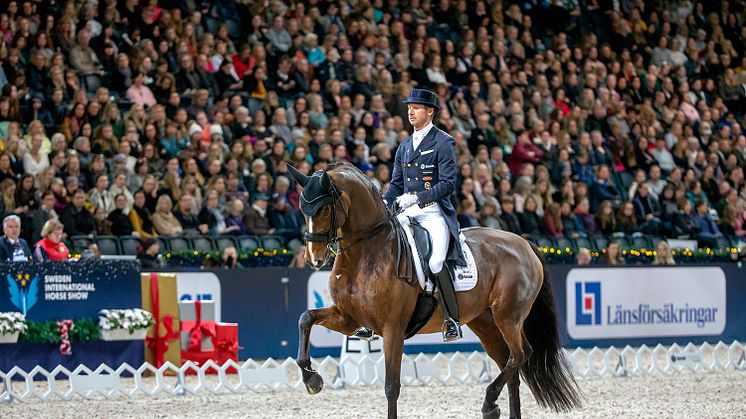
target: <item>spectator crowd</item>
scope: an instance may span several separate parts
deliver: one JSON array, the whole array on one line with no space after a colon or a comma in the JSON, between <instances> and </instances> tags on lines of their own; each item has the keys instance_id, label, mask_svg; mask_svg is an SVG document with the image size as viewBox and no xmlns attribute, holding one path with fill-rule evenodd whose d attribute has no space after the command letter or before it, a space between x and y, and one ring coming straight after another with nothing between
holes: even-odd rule
<instances>
[{"instance_id":1,"label":"spectator crowd","mask_svg":"<svg viewBox=\"0 0 746 419\"><path fill-rule=\"evenodd\" d=\"M411 134L403 99L414 86L436 91L441 109L434 122L456 139L459 173L454 199L462 227L482 225L525 235L575 238L636 233L698 240L702 246L715 246L720 236L746 236L746 139L744 128L746 105L746 1L495 1L359 0L355 1L105 0L94 1L10 0L0 8L0 213L19 216L22 237L30 244L59 243L74 236L137 236L150 249L156 236L281 235L287 240L300 239L305 222L298 209L299 190L287 174L288 163L307 174L340 159L358 166L383 192L389 183L397 145Z\"/></svg>"}]
</instances>

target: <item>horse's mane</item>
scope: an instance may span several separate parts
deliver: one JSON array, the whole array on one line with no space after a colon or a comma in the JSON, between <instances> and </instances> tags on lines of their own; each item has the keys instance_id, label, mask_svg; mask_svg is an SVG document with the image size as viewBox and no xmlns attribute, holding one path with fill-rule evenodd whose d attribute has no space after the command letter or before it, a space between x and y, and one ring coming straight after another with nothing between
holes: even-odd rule
<instances>
[{"instance_id":1,"label":"horse's mane","mask_svg":"<svg viewBox=\"0 0 746 419\"><path fill-rule=\"evenodd\" d=\"M355 166L347 161L341 160L343 161L338 161L328 164L324 171L331 172L337 172L347 174L355 178L366 187L370 193L374 196L380 197L380 193L368 176L366 175Z\"/></svg>"}]
</instances>

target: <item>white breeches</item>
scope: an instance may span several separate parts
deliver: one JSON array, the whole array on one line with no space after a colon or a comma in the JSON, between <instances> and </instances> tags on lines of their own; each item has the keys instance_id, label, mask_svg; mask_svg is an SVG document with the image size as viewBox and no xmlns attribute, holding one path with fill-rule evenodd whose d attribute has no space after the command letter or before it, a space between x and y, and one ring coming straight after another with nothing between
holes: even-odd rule
<instances>
[{"instance_id":1,"label":"white breeches","mask_svg":"<svg viewBox=\"0 0 746 419\"><path fill-rule=\"evenodd\" d=\"M435 274L440 273L447 255L448 246L450 239L448 227L439 206L436 202L435 204L421 209L418 205L412 205L397 216L398 218L405 217L409 217L417 220L430 234L432 251L428 264L431 271Z\"/></svg>"}]
</instances>

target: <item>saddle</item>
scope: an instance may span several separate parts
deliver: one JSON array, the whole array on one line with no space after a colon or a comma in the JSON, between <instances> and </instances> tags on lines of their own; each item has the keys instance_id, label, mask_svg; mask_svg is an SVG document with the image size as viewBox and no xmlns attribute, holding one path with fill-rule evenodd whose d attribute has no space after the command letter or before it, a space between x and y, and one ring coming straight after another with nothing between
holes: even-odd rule
<instances>
[{"instance_id":1,"label":"saddle","mask_svg":"<svg viewBox=\"0 0 746 419\"><path fill-rule=\"evenodd\" d=\"M396 234L397 262L397 277L413 286L417 286L418 279L415 269L413 253L406 235L404 227L395 216L393 221ZM415 309L405 331L405 339L412 337L426 324L432 315L437 305L437 301L432 292L424 291L418 294ZM410 224L413 230L414 241L418 251L421 265L425 271L427 278L432 278L428 262L432 252L430 233L415 220L410 218Z\"/></svg>"}]
</instances>

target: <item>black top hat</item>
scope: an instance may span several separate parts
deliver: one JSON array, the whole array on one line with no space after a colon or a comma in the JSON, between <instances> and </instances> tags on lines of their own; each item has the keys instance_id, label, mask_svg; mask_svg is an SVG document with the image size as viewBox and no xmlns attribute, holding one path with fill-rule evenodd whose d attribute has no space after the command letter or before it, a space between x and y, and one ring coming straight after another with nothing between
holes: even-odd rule
<instances>
[{"instance_id":1,"label":"black top hat","mask_svg":"<svg viewBox=\"0 0 746 419\"><path fill-rule=\"evenodd\" d=\"M417 104L421 104L435 109L440 111L440 108L437 102L437 98L435 93L429 90L425 89L413 89L410 93L409 97L404 100L404 103L411 104L409 103Z\"/></svg>"}]
</instances>

